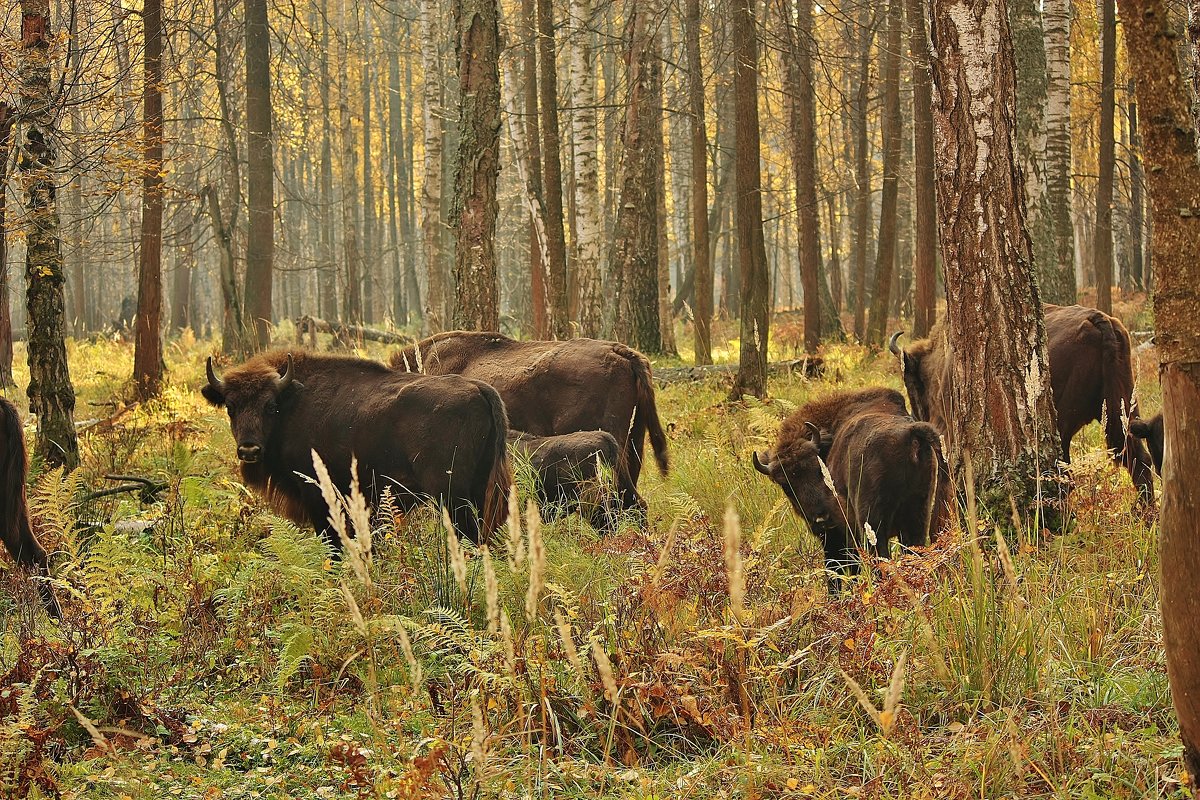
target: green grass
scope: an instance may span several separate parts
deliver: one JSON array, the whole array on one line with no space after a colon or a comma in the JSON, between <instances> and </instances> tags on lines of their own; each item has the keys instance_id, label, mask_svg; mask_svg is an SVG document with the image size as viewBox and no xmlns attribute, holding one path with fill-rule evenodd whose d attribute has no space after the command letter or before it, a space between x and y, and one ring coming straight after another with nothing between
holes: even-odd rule
<instances>
[{"instance_id":1,"label":"green grass","mask_svg":"<svg viewBox=\"0 0 1200 800\"><path fill-rule=\"evenodd\" d=\"M79 419L116 419L81 440L85 466L71 478L38 472L32 499L43 541L54 549L69 619L60 627L32 610L28 586L0 564L0 795L94 798L341 797L754 798L1185 797L1157 615L1157 524L1133 506L1134 490L1100 453L1098 425L1076 441L1071 531L1052 538L1028 529L1011 538L1012 570L1007 572L990 527L981 526L978 557L962 529L925 553L896 559L834 601L826 597L819 546L774 487L748 465L750 450L770 445L779 420L803 401L837 386L898 385L894 360L848 346L827 352L828 380L772 380L770 401L729 404L721 381L660 389L659 412L670 427L672 473L642 475L652 524L602 537L575 516L544 525L545 573L535 616L526 617L529 562L511 566L502 546L491 554L511 635L490 632L482 555L469 547L466 596L456 586L436 512L422 511L377 527L369 586L327 555L314 536L279 520L238 483L228 421L199 396L207 345L187 340L168 346L170 385L160 401L126 410L119 406L132 357L130 346L107 342L70 344ZM76 499L113 471L150 476L169 485L160 502L147 507L130 495L80 505ZM728 504L738 510L748 609L739 617L730 612L722 522ZM900 657L904 689L885 726L864 711L846 677L879 709ZM593 640L611 665L614 698L592 657ZM1142 369L1141 402L1156 409L1157 387ZM565 646L555 616L571 624L576 665ZM415 688L405 638L422 675Z\"/></svg>"}]
</instances>

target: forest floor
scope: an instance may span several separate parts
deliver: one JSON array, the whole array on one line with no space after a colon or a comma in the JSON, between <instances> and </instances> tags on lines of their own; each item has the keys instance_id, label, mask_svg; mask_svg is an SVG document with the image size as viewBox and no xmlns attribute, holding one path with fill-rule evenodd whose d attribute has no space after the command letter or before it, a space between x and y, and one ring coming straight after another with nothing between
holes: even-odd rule
<instances>
[{"instance_id":1,"label":"forest floor","mask_svg":"<svg viewBox=\"0 0 1200 800\"><path fill-rule=\"evenodd\" d=\"M826 348L826 378L775 378L768 402L727 403L725 380L661 387L657 404L670 436L672 471L642 473L650 523L601 537L575 515L520 532L544 543L544 573L536 603L527 603L532 561L502 542L489 557L505 622L489 631L485 557L467 545L465 593L453 575L453 557L435 511L377 523L371 564L331 558L313 534L281 521L239 483L227 418L199 395L210 345L185 337L167 347L170 383L161 399L139 407L121 405L132 346L103 341L71 343L70 362L79 400L84 467L66 479L57 472L35 474L31 502L43 541L53 551L67 616L62 626L47 620L5 560L0 571L0 796L87 798L417 798L748 798L1189 797L1166 677L1157 602L1157 522L1137 507L1128 476L1109 465L1095 425L1076 440L1069 528L1052 536L1024 518L1001 547L993 524L979 520L974 540L962 525L927 551L894 559L833 600L826 593L818 543L772 484L750 467L750 450L770 446L779 421L799 404L834 388L899 383L895 360L847 345ZM156 502L127 494L79 502L113 473L147 476L168 484ZM730 611L725 541L738 542L746 592L744 613ZM1156 363L1139 364L1142 407L1158 409Z\"/></svg>"}]
</instances>

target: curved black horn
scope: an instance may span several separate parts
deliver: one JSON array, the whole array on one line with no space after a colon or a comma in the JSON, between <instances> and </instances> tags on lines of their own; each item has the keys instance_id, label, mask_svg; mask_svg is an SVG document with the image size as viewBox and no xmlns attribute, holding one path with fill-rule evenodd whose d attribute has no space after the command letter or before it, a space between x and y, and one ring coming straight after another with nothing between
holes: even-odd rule
<instances>
[{"instance_id":1,"label":"curved black horn","mask_svg":"<svg viewBox=\"0 0 1200 800\"><path fill-rule=\"evenodd\" d=\"M819 427L810 421L806 421L805 424L806 429L808 429L810 441L819 448L821 443L821 431Z\"/></svg>"},{"instance_id":2,"label":"curved black horn","mask_svg":"<svg viewBox=\"0 0 1200 800\"><path fill-rule=\"evenodd\" d=\"M899 337L906 333L902 330L893 333L889 339L888 346L889 351L894 355L901 356L902 352L897 344Z\"/></svg>"},{"instance_id":3,"label":"curved black horn","mask_svg":"<svg viewBox=\"0 0 1200 800\"><path fill-rule=\"evenodd\" d=\"M284 391L293 382L293 357L291 353L287 353L285 370L276 381L276 390L280 392Z\"/></svg>"},{"instance_id":4,"label":"curved black horn","mask_svg":"<svg viewBox=\"0 0 1200 800\"><path fill-rule=\"evenodd\" d=\"M763 463L760 459L759 453L755 450L752 454L752 461L754 466L757 471L765 475L770 476L770 469L769 464L771 460L768 452L768 463Z\"/></svg>"},{"instance_id":5,"label":"curved black horn","mask_svg":"<svg viewBox=\"0 0 1200 800\"><path fill-rule=\"evenodd\" d=\"M222 379L217 376L214 369L212 356L207 357L206 367L207 377L210 385L215 390L224 392L224 383Z\"/></svg>"}]
</instances>

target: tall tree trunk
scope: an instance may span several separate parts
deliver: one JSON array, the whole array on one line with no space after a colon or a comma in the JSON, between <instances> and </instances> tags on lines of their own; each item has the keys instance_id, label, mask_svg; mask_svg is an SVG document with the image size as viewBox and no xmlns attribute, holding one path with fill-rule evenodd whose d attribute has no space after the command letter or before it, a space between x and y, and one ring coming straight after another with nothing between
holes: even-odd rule
<instances>
[{"instance_id":1,"label":"tall tree trunk","mask_svg":"<svg viewBox=\"0 0 1200 800\"><path fill-rule=\"evenodd\" d=\"M1044 158L1045 171L1043 200L1045 204L1044 221L1048 228L1046 239L1051 243L1044 258L1035 261L1041 291L1047 303L1072 304L1076 298L1075 249L1071 209L1072 149L1070 107L1071 77L1070 52L1071 0L1044 0L1042 15L1047 80L1043 122Z\"/></svg>"},{"instance_id":2,"label":"tall tree trunk","mask_svg":"<svg viewBox=\"0 0 1200 800\"><path fill-rule=\"evenodd\" d=\"M359 193L358 174L358 149L355 140L349 103L349 85L346 70L343 66L339 76L340 101L339 106L342 152L341 174L342 182L341 201L342 237L345 283L343 294L343 318L353 325L361 325L363 321L363 310L361 272L362 261L358 212ZM347 39L344 33L340 38L340 63L345 66L349 56Z\"/></svg>"},{"instance_id":3,"label":"tall tree trunk","mask_svg":"<svg viewBox=\"0 0 1200 800\"><path fill-rule=\"evenodd\" d=\"M900 52L903 21L902 0L889 0L887 16L888 26L882 79L884 86L882 119L883 159L883 175L877 255L869 328L865 342L874 347L882 347L887 325L897 244L899 171L902 137L902 120L900 102Z\"/></svg>"},{"instance_id":4,"label":"tall tree trunk","mask_svg":"<svg viewBox=\"0 0 1200 800\"><path fill-rule=\"evenodd\" d=\"M1055 466L1058 455L1042 311L1033 274L1031 244L1025 229L1023 191L1014 145L1015 79L1011 38L1004 0L981 0L966 8L952 0L933 0L931 27L935 96L933 115L938 147L938 204L947 298L947 368L942 380L947 402L952 466L960 476L973 473L981 500L1006 515L1010 496L1024 509L1039 499L1042 474Z\"/></svg>"},{"instance_id":5,"label":"tall tree trunk","mask_svg":"<svg viewBox=\"0 0 1200 800\"><path fill-rule=\"evenodd\" d=\"M691 127L692 258L695 277L694 328L695 361L697 365L712 364L711 324L713 313L713 268L709 258L710 236L708 217L708 143L706 127L704 77L700 46L701 16L699 0L686 0L684 33L687 64L689 107Z\"/></svg>"},{"instance_id":6,"label":"tall tree trunk","mask_svg":"<svg viewBox=\"0 0 1200 800\"><path fill-rule=\"evenodd\" d=\"M1041 0L1011 0L1009 10L1016 70L1016 122L1015 137L1020 164L1023 170L1027 215L1027 227L1032 243L1034 266L1039 276L1045 276L1047 267L1051 270L1058 268L1052 263L1057 256L1052 217L1046 189L1047 138L1044 128L1047 99L1048 74L1046 45L1047 39L1042 23Z\"/></svg>"},{"instance_id":7,"label":"tall tree trunk","mask_svg":"<svg viewBox=\"0 0 1200 800\"><path fill-rule=\"evenodd\" d=\"M393 290L392 313L396 326L402 326L408 323L411 314L420 316L419 291L408 285L407 277L412 268L407 223L411 213L409 208L411 175L409 162L404 151L405 134L405 119L402 94L399 53L401 45L400 21L401 9L398 1L392 11L391 35L392 41L389 50L388 77L388 117L389 131L388 142L389 174L389 224L393 250Z\"/></svg>"},{"instance_id":8,"label":"tall tree trunk","mask_svg":"<svg viewBox=\"0 0 1200 800\"><path fill-rule=\"evenodd\" d=\"M329 64L329 0L321 0L321 34L319 86L321 109L321 137L319 191L319 218L318 257L320 308L322 317L328 320L338 319L337 262L334 251L333 186L333 163L331 83Z\"/></svg>"},{"instance_id":9,"label":"tall tree trunk","mask_svg":"<svg viewBox=\"0 0 1200 800\"><path fill-rule=\"evenodd\" d=\"M868 106L870 91L870 57L875 25L875 12L870 4L864 3L860 8L858 24L858 71L854 79L856 88L851 104L851 122L854 144L854 173L856 189L854 209L854 264L852 286L854 322L854 334L859 341L864 341L866 333L867 286L867 267L869 258L871 203L871 177L869 156L868 117Z\"/></svg>"},{"instance_id":10,"label":"tall tree trunk","mask_svg":"<svg viewBox=\"0 0 1200 800\"><path fill-rule=\"evenodd\" d=\"M617 214L613 266L616 287L613 311L615 318L610 326L614 338L628 342L643 352L656 354L662 351L658 290L657 173L661 154L661 109L653 106L661 79L659 46L655 26L662 5L657 0L633 0L627 5L630 21L628 97L623 138L621 191Z\"/></svg>"},{"instance_id":11,"label":"tall tree trunk","mask_svg":"<svg viewBox=\"0 0 1200 800\"><path fill-rule=\"evenodd\" d=\"M372 61L370 19L370 4L364 4L362 11L362 45L364 49L361 80L362 106L362 151L363 173L362 212L363 229L362 252L362 265L363 323L370 325L376 321L377 294L376 277L378 267L376 258L377 238L375 214L372 133L372 105L371 101L372 81Z\"/></svg>"},{"instance_id":12,"label":"tall tree trunk","mask_svg":"<svg viewBox=\"0 0 1200 800\"><path fill-rule=\"evenodd\" d=\"M421 222L424 256L427 274L427 286L425 322L429 332L437 332L444 329L448 323L447 291L442 244L442 180L443 170L442 91L438 44L441 39L437 17L439 6L438 0L421 0L421 46L423 73L423 141L424 145L423 184L421 202Z\"/></svg>"},{"instance_id":13,"label":"tall tree trunk","mask_svg":"<svg viewBox=\"0 0 1200 800\"><path fill-rule=\"evenodd\" d=\"M532 321L535 338L550 339L549 305L547 298L547 264L549 248L544 200L540 114L538 106L539 79L538 60L537 0L522 0L522 24L528 36L522 49L524 79L524 141L526 146L517 150L527 153L525 179L526 197L530 212L529 227L529 262ZM512 93L517 90L514 82Z\"/></svg>"},{"instance_id":14,"label":"tall tree trunk","mask_svg":"<svg viewBox=\"0 0 1200 800\"><path fill-rule=\"evenodd\" d=\"M738 261L741 278L741 312L739 366L730 395L736 399L748 393L760 398L766 395L766 370L770 315L769 300L770 289L763 231L759 137L757 32L755 22L755 0L737 0L733 13L733 49L735 60L734 85L738 149L736 159Z\"/></svg>"},{"instance_id":15,"label":"tall tree trunk","mask_svg":"<svg viewBox=\"0 0 1200 800\"><path fill-rule=\"evenodd\" d=\"M246 26L246 89L248 229L247 236L245 295L245 318L251 326L249 341L252 349L259 350L269 346L272 321L272 302L274 235L274 201L271 88L270 77L270 29L267 16L267 0L245 0Z\"/></svg>"},{"instance_id":16,"label":"tall tree trunk","mask_svg":"<svg viewBox=\"0 0 1200 800\"><path fill-rule=\"evenodd\" d=\"M234 236L242 203L240 158L232 104L230 98L228 53L225 45L221 0L213 0L214 81L218 99L224 143L225 182L228 188L225 203L228 209L228 221L222 214L220 196L214 186L206 187L208 213L219 250L219 274L222 300L223 322L222 351L228 355L243 355L247 349L247 329L243 315L243 303L235 265Z\"/></svg>"},{"instance_id":17,"label":"tall tree trunk","mask_svg":"<svg viewBox=\"0 0 1200 800\"><path fill-rule=\"evenodd\" d=\"M1195 258L1200 246L1200 171L1196 159L1196 135L1189 109L1188 93L1175 56L1175 35L1163 0L1120 0L1120 10L1126 46L1144 124L1142 131L1152 226L1151 249L1156 272L1155 315L1164 411L1165 451L1160 529L1161 610L1168 675L1184 748L1183 759L1194 787L1200 780L1200 626L1200 597L1195 576L1200 573L1200 426L1196 423L1200 407L1200 269Z\"/></svg>"},{"instance_id":18,"label":"tall tree trunk","mask_svg":"<svg viewBox=\"0 0 1200 800\"><path fill-rule=\"evenodd\" d=\"M934 136L931 112L931 90L930 57L926 23L926 0L906 0L910 37L910 54L912 61L914 168L914 218L915 236L914 271L915 289L913 323L913 337L926 337L933 327L936 317L937 251L938 243L934 156Z\"/></svg>"},{"instance_id":19,"label":"tall tree trunk","mask_svg":"<svg viewBox=\"0 0 1200 800\"><path fill-rule=\"evenodd\" d=\"M1139 112L1136 97L1135 81L1130 78L1128 90L1128 106L1127 115L1129 127L1130 200L1131 207L1130 220L1130 275L1133 289L1138 292L1146 288L1144 269L1144 177L1141 159L1142 145L1139 130Z\"/></svg>"},{"instance_id":20,"label":"tall tree trunk","mask_svg":"<svg viewBox=\"0 0 1200 800\"><path fill-rule=\"evenodd\" d=\"M815 354L820 344L821 330L821 301L819 285L819 275L821 268L819 209L816 188L817 176L815 110L812 68L812 0L798 0L794 16L796 23L793 30L791 22L793 15L790 2L785 5L790 40L784 54L788 61L789 82L793 88L789 114L794 178L794 193L797 212L797 227L799 266L804 299L804 344L807 353Z\"/></svg>"},{"instance_id":21,"label":"tall tree trunk","mask_svg":"<svg viewBox=\"0 0 1200 800\"><path fill-rule=\"evenodd\" d=\"M7 231L6 224L8 167L11 137L14 120L13 110L6 103L0 102L0 390L15 386L13 375L13 350L9 271L7 259Z\"/></svg>"},{"instance_id":22,"label":"tall tree trunk","mask_svg":"<svg viewBox=\"0 0 1200 800\"><path fill-rule=\"evenodd\" d=\"M451 223L457 234L454 270L457 296L456 325L469 330L499 331L499 304L494 240L498 210L496 186L499 169L499 141L500 113L498 0L456 0L455 7L459 89L459 142L455 172L455 189Z\"/></svg>"},{"instance_id":23,"label":"tall tree trunk","mask_svg":"<svg viewBox=\"0 0 1200 800\"><path fill-rule=\"evenodd\" d=\"M659 67L660 77L655 86L655 94L651 102L657 118L656 126L657 136L654 144L660 154L656 167L656 225L658 240L658 256L656 273L657 287L658 316L660 331L661 352L666 355L678 356L674 333L674 323L671 311L671 292L669 234L667 212L667 195L666 164L668 149L664 128L665 91L667 62L660 59L664 46L671 47L666 35L669 28L669 7L664 4L662 21L655 35L658 42L660 61Z\"/></svg>"},{"instance_id":24,"label":"tall tree trunk","mask_svg":"<svg viewBox=\"0 0 1200 800\"><path fill-rule=\"evenodd\" d=\"M164 369L161 328L162 294L163 156L164 118L162 88L162 60L164 45L162 0L145 0L142 13L144 38L143 123L143 202L139 264L138 292L133 373L134 390L138 399L146 400L160 393Z\"/></svg>"},{"instance_id":25,"label":"tall tree trunk","mask_svg":"<svg viewBox=\"0 0 1200 800\"><path fill-rule=\"evenodd\" d=\"M404 205L403 235L406 255L404 276L410 312L418 321L423 320L423 308L417 270L417 220L418 200L415 187L415 169L416 163L413 158L415 142L414 123L414 93L412 89L412 58L404 61L404 118L406 125L403 140L403 155L402 162L407 165L408 180L404 187L406 201Z\"/></svg>"},{"instance_id":26,"label":"tall tree trunk","mask_svg":"<svg viewBox=\"0 0 1200 800\"><path fill-rule=\"evenodd\" d=\"M575 272L578 291L578 314L581 336L599 337L603 329L603 299L601 295L601 249L604 232L599 189L598 131L593 54L589 24L592 12L591 0L571 0L571 18L581 27L576 31L571 52L570 79L573 109L571 115L576 217L576 235L573 239Z\"/></svg>"},{"instance_id":27,"label":"tall tree trunk","mask_svg":"<svg viewBox=\"0 0 1200 800\"><path fill-rule=\"evenodd\" d=\"M543 171L544 207L548 249L546 253L549 281L550 333L556 339L570 338L570 326L567 287L566 250L564 228L563 195L560 136L559 127L557 69L552 0L537 0L539 67L538 87L541 101L541 128L543 139Z\"/></svg>"},{"instance_id":28,"label":"tall tree trunk","mask_svg":"<svg viewBox=\"0 0 1200 800\"><path fill-rule=\"evenodd\" d=\"M51 107L50 9L47 0L22 0L22 43L19 56L20 108L15 133L21 184L26 196L25 234L26 258L27 358L31 377L27 391L32 411L40 423L35 453L49 466L62 466L71 471L79 464L78 444L73 419L75 395L69 372L65 344L64 283L59 220L55 199L56 134Z\"/></svg>"},{"instance_id":29,"label":"tall tree trunk","mask_svg":"<svg viewBox=\"0 0 1200 800\"><path fill-rule=\"evenodd\" d=\"M1101 50L1098 176L1096 202L1096 223L1093 256L1098 309L1106 313L1112 313L1113 254L1113 231L1112 214L1115 161L1115 133L1114 129L1116 37L1115 0L1100 0L1101 18Z\"/></svg>"}]
</instances>

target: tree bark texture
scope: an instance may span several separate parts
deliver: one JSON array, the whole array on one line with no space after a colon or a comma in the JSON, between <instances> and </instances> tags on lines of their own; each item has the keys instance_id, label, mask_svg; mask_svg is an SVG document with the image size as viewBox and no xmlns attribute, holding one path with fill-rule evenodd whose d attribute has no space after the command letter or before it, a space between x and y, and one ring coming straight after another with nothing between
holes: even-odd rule
<instances>
[{"instance_id":1,"label":"tree bark texture","mask_svg":"<svg viewBox=\"0 0 1200 800\"><path fill-rule=\"evenodd\" d=\"M760 161L760 131L758 111L758 63L754 0L738 0L733 10L734 83L737 139L736 172L736 228L738 240L738 263L741 276L741 310L739 367L731 395L737 399L748 393L760 398L766 395L766 370L770 315L770 286L763 230Z\"/></svg>"},{"instance_id":2,"label":"tree bark texture","mask_svg":"<svg viewBox=\"0 0 1200 800\"><path fill-rule=\"evenodd\" d=\"M864 3L860 8L858 23L858 45L857 49L858 69L850 112L853 140L854 176L856 189L853 216L854 260L851 286L853 301L854 334L859 341L864 341L866 333L867 286L867 266L869 258L871 205L870 143L868 133L868 108L870 89L870 55L875 25L875 12L870 4Z\"/></svg>"},{"instance_id":3,"label":"tree bark texture","mask_svg":"<svg viewBox=\"0 0 1200 800\"><path fill-rule=\"evenodd\" d=\"M55 196L56 135L51 108L50 9L48 0L22 0L22 38L19 67L21 105L15 132L20 178L26 199L26 259L27 359L31 377L27 390L31 410L38 419L39 431L35 451L48 467L62 466L71 471L79 464L78 444L73 418L75 395L69 372L65 346L64 275L61 247L59 218Z\"/></svg>"},{"instance_id":4,"label":"tree bark texture","mask_svg":"<svg viewBox=\"0 0 1200 800\"><path fill-rule=\"evenodd\" d=\"M882 347L889 315L892 284L898 237L898 200L903 121L900 100L900 53L903 23L902 0L889 0L887 15L887 35L883 53L884 64L882 72L883 90L882 129L883 151L883 169L878 242L869 328L864 342L873 347Z\"/></svg>"},{"instance_id":5,"label":"tree bark texture","mask_svg":"<svg viewBox=\"0 0 1200 800\"><path fill-rule=\"evenodd\" d=\"M164 370L161 327L162 301L163 153L163 130L162 60L164 45L162 0L145 0L142 13L144 38L143 125L143 196L139 260L138 295L133 372L134 392L143 401L160 393Z\"/></svg>"},{"instance_id":6,"label":"tree bark texture","mask_svg":"<svg viewBox=\"0 0 1200 800\"><path fill-rule=\"evenodd\" d=\"M12 325L10 301L10 283L7 256L7 231L6 227L7 195L5 188L7 184L9 156L14 120L14 110L5 103L0 102L0 390L16 386L13 376L13 352Z\"/></svg>"},{"instance_id":7,"label":"tree bark texture","mask_svg":"<svg viewBox=\"0 0 1200 800\"><path fill-rule=\"evenodd\" d=\"M1200 273L1195 256L1200 250L1200 171L1196 159L1196 134L1190 112L1188 91L1176 59L1176 38L1162 0L1119 0L1126 45L1141 113L1147 188L1152 220L1151 249L1156 272L1155 314L1166 440L1160 525L1161 610L1168 675L1184 748L1183 759L1194 787L1200 779L1200 604L1200 588L1195 577L1200 573L1200 325Z\"/></svg>"},{"instance_id":8,"label":"tree bark texture","mask_svg":"<svg viewBox=\"0 0 1200 800\"><path fill-rule=\"evenodd\" d=\"M1129 137L1130 210L1130 280L1133 291L1140 291L1146 288L1144 269L1144 230L1145 226L1144 195L1144 176L1141 158L1142 146L1139 131L1139 112L1136 97L1135 81L1129 81L1127 114Z\"/></svg>"},{"instance_id":9,"label":"tree bark texture","mask_svg":"<svg viewBox=\"0 0 1200 800\"><path fill-rule=\"evenodd\" d=\"M455 6L459 91L459 143L455 169L455 189L451 223L456 233L455 276L457 295L456 326L468 330L499 331L499 305L494 245L497 214L496 186L499 170L499 144L500 112L498 0L457 0Z\"/></svg>"},{"instance_id":10,"label":"tree bark texture","mask_svg":"<svg viewBox=\"0 0 1200 800\"><path fill-rule=\"evenodd\" d=\"M425 323L429 333L439 332L449 324L446 278L442 245L442 199L443 151L441 70L438 55L438 44L441 39L437 18L439 3L435 0L421 0L420 27L423 74L423 180L421 202L421 223L424 258L427 276Z\"/></svg>"},{"instance_id":11,"label":"tree bark texture","mask_svg":"<svg viewBox=\"0 0 1200 800\"><path fill-rule=\"evenodd\" d=\"M702 365L712 364L711 324L713 313L713 272L709 254L710 235L708 215L708 140L706 127L704 78L700 44L701 14L699 0L686 0L684 33L687 64L688 98L691 132L692 256L695 286L695 297L693 313L695 364ZM684 288L680 286L677 296L682 294Z\"/></svg>"},{"instance_id":12,"label":"tree bark texture","mask_svg":"<svg viewBox=\"0 0 1200 800\"><path fill-rule=\"evenodd\" d=\"M517 151L525 153L525 177L526 197L530 212L529 227L529 266L532 321L534 336L539 339L550 338L549 307L547 296L547 254L549 249L544 196L539 100L538 57L537 0L521 0L522 26L526 34L526 40L522 47L524 82L524 111L523 132L525 146L518 145ZM515 94L517 85L514 81L509 93ZM518 137L522 133L514 128Z\"/></svg>"},{"instance_id":13,"label":"tree bark texture","mask_svg":"<svg viewBox=\"0 0 1200 800\"><path fill-rule=\"evenodd\" d=\"M938 243L936 195L934 164L934 135L931 111L931 90L930 57L926 21L926 0L907 0L907 12L910 37L910 56L912 60L914 167L914 224L915 242L913 267L915 286L913 325L913 336L918 338L927 336L933 327L936 316L937 254Z\"/></svg>"},{"instance_id":14,"label":"tree bark texture","mask_svg":"<svg viewBox=\"0 0 1200 800\"><path fill-rule=\"evenodd\" d=\"M247 237L244 317L250 326L248 339L252 349L258 350L269 346L272 321L272 297L274 242L274 187L270 66L270 30L267 14L267 0L245 0L246 20L246 91L248 228Z\"/></svg>"},{"instance_id":15,"label":"tree bark texture","mask_svg":"<svg viewBox=\"0 0 1200 800\"><path fill-rule=\"evenodd\" d=\"M566 248L564 228L563 189L558 101L557 63L552 0L537 0L539 71L538 89L540 95L541 127L543 139L542 157L547 250L546 255L549 283L550 334L556 339L570 338L570 326L567 285Z\"/></svg>"},{"instance_id":16,"label":"tree bark texture","mask_svg":"<svg viewBox=\"0 0 1200 800\"><path fill-rule=\"evenodd\" d=\"M1100 93L1098 175L1096 201L1096 215L1093 260L1097 298L1096 308L1106 313L1112 314L1113 254L1113 200L1115 161L1115 132L1114 128L1115 100L1116 27L1115 0L1100 0L1101 16L1101 47Z\"/></svg>"},{"instance_id":17,"label":"tree bark texture","mask_svg":"<svg viewBox=\"0 0 1200 800\"><path fill-rule=\"evenodd\" d=\"M571 0L571 17L577 26L571 51L570 80L574 107L571 114L576 216L576 235L573 239L574 265L578 295L578 317L581 336L599 337L603 329L603 307L601 271L602 242L604 231L599 185L598 130L593 54L589 24L592 12L591 0Z\"/></svg>"},{"instance_id":18,"label":"tree bark texture","mask_svg":"<svg viewBox=\"0 0 1200 800\"><path fill-rule=\"evenodd\" d=\"M1075 254L1074 235L1071 212L1072 148L1070 108L1070 52L1071 0L1044 0L1042 18L1047 81L1042 129L1044 145L1044 191L1042 198L1045 205L1043 222L1047 228L1045 234L1048 244L1044 257L1039 248L1035 262L1041 293L1047 303L1073 304L1076 298Z\"/></svg>"},{"instance_id":19,"label":"tree bark texture","mask_svg":"<svg viewBox=\"0 0 1200 800\"><path fill-rule=\"evenodd\" d=\"M933 116L937 142L938 204L947 299L946 344L945 402L951 465L961 477L969 462L982 500L998 510L1008 509L1011 496L1020 508L1030 507L1041 487L1040 476L1054 466L1059 453L1049 383L1043 315L1032 271L1031 243L1025 228L1023 190L1014 144L1015 74L1005 0L933 0L930 37L937 56L933 63Z\"/></svg>"}]
</instances>

